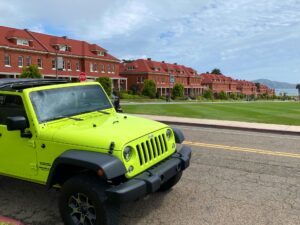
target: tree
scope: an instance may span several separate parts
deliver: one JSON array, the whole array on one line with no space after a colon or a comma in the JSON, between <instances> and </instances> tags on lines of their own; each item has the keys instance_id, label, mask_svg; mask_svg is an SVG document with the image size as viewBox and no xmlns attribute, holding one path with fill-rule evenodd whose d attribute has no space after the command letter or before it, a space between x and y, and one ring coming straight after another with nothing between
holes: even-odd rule
<instances>
[{"instance_id":1,"label":"tree","mask_svg":"<svg viewBox=\"0 0 300 225\"><path fill-rule=\"evenodd\" d=\"M110 78L108 77L99 77L98 79L97 77L97 82L99 82L101 84L108 96L111 96L112 88L112 82Z\"/></svg>"},{"instance_id":2,"label":"tree","mask_svg":"<svg viewBox=\"0 0 300 225\"><path fill-rule=\"evenodd\" d=\"M20 78L42 78L42 76L36 65L31 65L27 67L23 67L22 72L20 76Z\"/></svg>"},{"instance_id":3,"label":"tree","mask_svg":"<svg viewBox=\"0 0 300 225\"><path fill-rule=\"evenodd\" d=\"M143 95L146 96L150 97L151 98L155 98L156 96L156 85L154 81L152 80L145 80L144 82L144 86L142 92Z\"/></svg>"},{"instance_id":4,"label":"tree","mask_svg":"<svg viewBox=\"0 0 300 225\"><path fill-rule=\"evenodd\" d=\"M255 84L257 88L258 91L260 89L260 85L262 84L259 83L255 83Z\"/></svg>"},{"instance_id":5,"label":"tree","mask_svg":"<svg viewBox=\"0 0 300 225\"><path fill-rule=\"evenodd\" d=\"M300 101L300 84L298 84L297 83L296 88L298 91L298 97Z\"/></svg>"},{"instance_id":6,"label":"tree","mask_svg":"<svg viewBox=\"0 0 300 225\"><path fill-rule=\"evenodd\" d=\"M178 97L183 97L184 93L184 86L182 84L178 83L176 83L173 88L172 91L172 95L174 99Z\"/></svg>"},{"instance_id":7,"label":"tree","mask_svg":"<svg viewBox=\"0 0 300 225\"><path fill-rule=\"evenodd\" d=\"M222 75L222 73L220 69L216 68L212 70L211 73L212 74Z\"/></svg>"},{"instance_id":8,"label":"tree","mask_svg":"<svg viewBox=\"0 0 300 225\"><path fill-rule=\"evenodd\" d=\"M207 89L209 90L205 90L203 94L203 97L206 99L213 99L213 93L211 89Z\"/></svg>"},{"instance_id":9,"label":"tree","mask_svg":"<svg viewBox=\"0 0 300 225\"><path fill-rule=\"evenodd\" d=\"M223 91L222 91L218 94L218 98L222 100L227 100L228 98L225 92Z\"/></svg>"}]
</instances>

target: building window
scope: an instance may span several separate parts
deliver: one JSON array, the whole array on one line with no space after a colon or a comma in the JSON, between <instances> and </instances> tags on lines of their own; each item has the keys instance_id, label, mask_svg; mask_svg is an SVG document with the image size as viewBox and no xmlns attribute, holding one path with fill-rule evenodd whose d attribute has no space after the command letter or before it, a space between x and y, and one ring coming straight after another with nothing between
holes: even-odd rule
<instances>
[{"instance_id":1,"label":"building window","mask_svg":"<svg viewBox=\"0 0 300 225\"><path fill-rule=\"evenodd\" d=\"M32 57L28 56L26 58L26 66L30 66L31 64L31 58Z\"/></svg>"},{"instance_id":2,"label":"building window","mask_svg":"<svg viewBox=\"0 0 300 225\"><path fill-rule=\"evenodd\" d=\"M23 56L18 56L18 67L23 67Z\"/></svg>"},{"instance_id":3,"label":"building window","mask_svg":"<svg viewBox=\"0 0 300 225\"><path fill-rule=\"evenodd\" d=\"M37 61L38 68L42 68L42 59L43 58L39 57L38 56Z\"/></svg>"},{"instance_id":4,"label":"building window","mask_svg":"<svg viewBox=\"0 0 300 225\"><path fill-rule=\"evenodd\" d=\"M79 60L76 64L76 71L80 71L80 63Z\"/></svg>"},{"instance_id":5,"label":"building window","mask_svg":"<svg viewBox=\"0 0 300 225\"><path fill-rule=\"evenodd\" d=\"M67 51L67 46L65 45L59 45L59 51Z\"/></svg>"},{"instance_id":6,"label":"building window","mask_svg":"<svg viewBox=\"0 0 300 225\"><path fill-rule=\"evenodd\" d=\"M93 65L93 70L94 72L98 72L98 66L95 62Z\"/></svg>"},{"instance_id":7,"label":"building window","mask_svg":"<svg viewBox=\"0 0 300 225\"><path fill-rule=\"evenodd\" d=\"M6 54L5 57L5 66L11 66L11 64L10 55Z\"/></svg>"},{"instance_id":8,"label":"building window","mask_svg":"<svg viewBox=\"0 0 300 225\"><path fill-rule=\"evenodd\" d=\"M17 39L17 45L28 46L29 46L29 41L24 39Z\"/></svg>"},{"instance_id":9,"label":"building window","mask_svg":"<svg viewBox=\"0 0 300 225\"><path fill-rule=\"evenodd\" d=\"M104 64L101 64L101 72L104 73L105 73L105 69Z\"/></svg>"},{"instance_id":10,"label":"building window","mask_svg":"<svg viewBox=\"0 0 300 225\"><path fill-rule=\"evenodd\" d=\"M134 70L136 68L133 66L128 66L127 69L130 70Z\"/></svg>"},{"instance_id":11,"label":"building window","mask_svg":"<svg viewBox=\"0 0 300 225\"><path fill-rule=\"evenodd\" d=\"M138 77L137 80L138 83L143 83L144 81L144 77Z\"/></svg>"},{"instance_id":12,"label":"building window","mask_svg":"<svg viewBox=\"0 0 300 225\"><path fill-rule=\"evenodd\" d=\"M104 56L105 55L104 51L100 51L99 53L98 51L98 56Z\"/></svg>"},{"instance_id":13,"label":"building window","mask_svg":"<svg viewBox=\"0 0 300 225\"><path fill-rule=\"evenodd\" d=\"M90 63L90 72L93 72L93 65L94 64Z\"/></svg>"},{"instance_id":14,"label":"building window","mask_svg":"<svg viewBox=\"0 0 300 225\"><path fill-rule=\"evenodd\" d=\"M112 68L112 73L115 73L115 65L113 63Z\"/></svg>"},{"instance_id":15,"label":"building window","mask_svg":"<svg viewBox=\"0 0 300 225\"><path fill-rule=\"evenodd\" d=\"M108 63L107 68L108 73L111 73L111 65L109 64Z\"/></svg>"},{"instance_id":16,"label":"building window","mask_svg":"<svg viewBox=\"0 0 300 225\"><path fill-rule=\"evenodd\" d=\"M52 59L52 69L55 70L56 68L56 59Z\"/></svg>"},{"instance_id":17,"label":"building window","mask_svg":"<svg viewBox=\"0 0 300 225\"><path fill-rule=\"evenodd\" d=\"M67 62L67 70L70 71L71 71L71 63L69 59Z\"/></svg>"}]
</instances>

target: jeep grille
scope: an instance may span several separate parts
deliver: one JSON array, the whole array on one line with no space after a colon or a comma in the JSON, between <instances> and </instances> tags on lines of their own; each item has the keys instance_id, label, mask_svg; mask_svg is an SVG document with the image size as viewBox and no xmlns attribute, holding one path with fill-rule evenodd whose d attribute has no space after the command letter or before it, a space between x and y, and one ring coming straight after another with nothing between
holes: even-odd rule
<instances>
[{"instance_id":1,"label":"jeep grille","mask_svg":"<svg viewBox=\"0 0 300 225\"><path fill-rule=\"evenodd\" d=\"M154 160L168 152L167 141L166 143L166 138L165 134L160 134L162 135L159 135L151 137L147 140L136 145L136 148L138 155L140 163L140 165L143 165L148 163Z\"/></svg>"}]
</instances>

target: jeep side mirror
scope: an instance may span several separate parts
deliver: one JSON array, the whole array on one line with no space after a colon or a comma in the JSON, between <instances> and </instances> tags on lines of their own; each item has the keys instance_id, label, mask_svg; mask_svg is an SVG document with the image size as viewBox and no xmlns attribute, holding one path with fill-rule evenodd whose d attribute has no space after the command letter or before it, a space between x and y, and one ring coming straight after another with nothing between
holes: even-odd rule
<instances>
[{"instance_id":1,"label":"jeep side mirror","mask_svg":"<svg viewBox=\"0 0 300 225\"><path fill-rule=\"evenodd\" d=\"M21 137L26 138L31 138L32 136L31 132L25 132L25 129L29 127L26 118L21 116L18 116L14 117L7 117L6 122L7 126L7 130L10 131L20 130L21 134Z\"/></svg>"},{"instance_id":2,"label":"jeep side mirror","mask_svg":"<svg viewBox=\"0 0 300 225\"><path fill-rule=\"evenodd\" d=\"M24 130L29 127L28 126L26 118L21 116L18 116L14 117L9 117L6 119L7 129L8 131L23 130Z\"/></svg>"}]
</instances>

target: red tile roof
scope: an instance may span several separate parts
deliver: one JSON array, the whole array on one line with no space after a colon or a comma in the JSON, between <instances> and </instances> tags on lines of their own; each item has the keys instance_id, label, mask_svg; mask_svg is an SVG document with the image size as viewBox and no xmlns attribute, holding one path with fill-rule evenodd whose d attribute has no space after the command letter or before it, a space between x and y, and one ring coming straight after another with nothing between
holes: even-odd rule
<instances>
[{"instance_id":1,"label":"red tile roof","mask_svg":"<svg viewBox=\"0 0 300 225\"><path fill-rule=\"evenodd\" d=\"M221 82L225 82L236 83L237 81L230 77L225 76L220 74L221 75L217 74L211 74L205 73L200 75L202 79L202 82L205 83Z\"/></svg>"},{"instance_id":2,"label":"red tile roof","mask_svg":"<svg viewBox=\"0 0 300 225\"><path fill-rule=\"evenodd\" d=\"M4 46L16 48L23 49L46 52L55 53L57 52L54 46L57 45L66 45L70 47L70 51L57 51L61 54L78 56L89 57L107 60L119 61L118 59L111 55L106 52L108 51L95 44L91 44L86 42L67 38L68 37L61 37L45 34L30 31L26 29L22 30L8 27L0 26L0 46ZM30 41L32 41L32 45L28 46L18 45L11 40L16 39L16 38L23 39ZM98 52L102 51L106 53L104 56L97 55L97 50Z\"/></svg>"},{"instance_id":3,"label":"red tile roof","mask_svg":"<svg viewBox=\"0 0 300 225\"><path fill-rule=\"evenodd\" d=\"M183 76L198 76L197 71L189 67L186 67L182 65L180 65L163 62L154 61L149 59L138 59L131 62L126 63L122 63L120 67L120 73L127 73L127 74L131 72L134 73L142 72L143 73L157 73L168 74L170 73L174 75ZM130 68L135 68L133 69L128 69Z\"/></svg>"}]
</instances>

